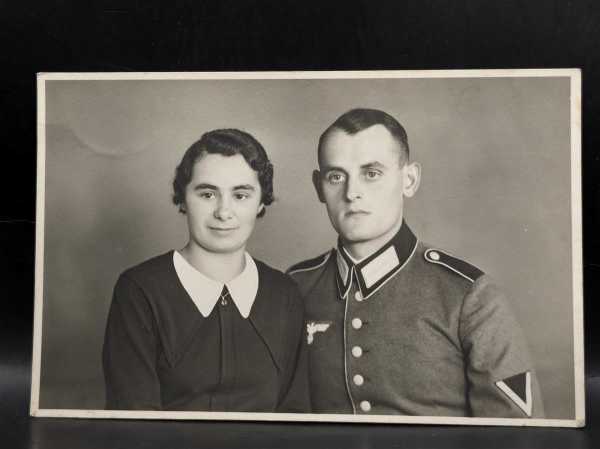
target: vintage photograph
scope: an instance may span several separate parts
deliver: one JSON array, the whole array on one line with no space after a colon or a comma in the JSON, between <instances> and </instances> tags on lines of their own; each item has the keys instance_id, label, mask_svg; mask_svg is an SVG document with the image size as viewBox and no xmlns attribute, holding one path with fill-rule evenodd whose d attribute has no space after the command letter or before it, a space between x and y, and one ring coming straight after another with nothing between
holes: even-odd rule
<instances>
[{"instance_id":1,"label":"vintage photograph","mask_svg":"<svg viewBox=\"0 0 600 449\"><path fill-rule=\"evenodd\" d=\"M585 424L581 212L581 78L577 69L537 70L178 73L50 73L38 75L38 155L35 304L31 408L32 416L106 418L256 420L580 427Z\"/></svg>"}]
</instances>

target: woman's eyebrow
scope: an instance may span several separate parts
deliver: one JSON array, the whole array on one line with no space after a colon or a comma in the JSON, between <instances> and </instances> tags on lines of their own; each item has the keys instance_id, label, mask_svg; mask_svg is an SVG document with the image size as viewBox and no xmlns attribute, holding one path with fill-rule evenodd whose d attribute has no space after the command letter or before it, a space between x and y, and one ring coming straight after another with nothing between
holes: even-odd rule
<instances>
[{"instance_id":1,"label":"woman's eyebrow","mask_svg":"<svg viewBox=\"0 0 600 449\"><path fill-rule=\"evenodd\" d=\"M200 183L195 186L194 185L194 190L201 190L205 189L214 190L219 190L217 186L211 184L205 183Z\"/></svg>"},{"instance_id":2,"label":"woman's eyebrow","mask_svg":"<svg viewBox=\"0 0 600 449\"><path fill-rule=\"evenodd\" d=\"M206 183L200 183L193 187L194 191L207 189L208 190L214 190L219 191L220 189L219 187L212 184ZM253 191L256 190L255 187L249 184L241 184L232 187L231 190L249 190Z\"/></svg>"},{"instance_id":3,"label":"woman's eyebrow","mask_svg":"<svg viewBox=\"0 0 600 449\"><path fill-rule=\"evenodd\" d=\"M233 187L232 190L249 190L254 191L255 189L255 187L249 184L241 184L243 185L238 185Z\"/></svg>"}]
</instances>

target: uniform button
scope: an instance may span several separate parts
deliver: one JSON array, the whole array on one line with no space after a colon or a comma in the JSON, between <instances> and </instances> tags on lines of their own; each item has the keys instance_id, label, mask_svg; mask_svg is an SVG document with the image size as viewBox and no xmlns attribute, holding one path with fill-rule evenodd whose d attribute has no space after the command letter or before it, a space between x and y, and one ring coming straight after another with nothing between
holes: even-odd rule
<instances>
[{"instance_id":1,"label":"uniform button","mask_svg":"<svg viewBox=\"0 0 600 449\"><path fill-rule=\"evenodd\" d=\"M360 291L356 291L354 296L356 300L360 302L361 301L364 299Z\"/></svg>"},{"instance_id":2,"label":"uniform button","mask_svg":"<svg viewBox=\"0 0 600 449\"><path fill-rule=\"evenodd\" d=\"M365 400L360 402L360 407L363 412L368 412L371 410L371 406L370 402Z\"/></svg>"},{"instance_id":3,"label":"uniform button","mask_svg":"<svg viewBox=\"0 0 600 449\"><path fill-rule=\"evenodd\" d=\"M359 329L361 328L363 324L361 319L359 318L354 318L351 323L353 328L355 329Z\"/></svg>"},{"instance_id":4,"label":"uniform button","mask_svg":"<svg viewBox=\"0 0 600 449\"><path fill-rule=\"evenodd\" d=\"M353 381L355 385L359 386L363 385L364 381L364 377L362 375L358 374L357 374L353 376Z\"/></svg>"},{"instance_id":5,"label":"uniform button","mask_svg":"<svg viewBox=\"0 0 600 449\"><path fill-rule=\"evenodd\" d=\"M353 356L356 358L357 358L361 357L363 352L362 348L358 346L354 346L351 351Z\"/></svg>"},{"instance_id":6,"label":"uniform button","mask_svg":"<svg viewBox=\"0 0 600 449\"><path fill-rule=\"evenodd\" d=\"M429 257L433 260L435 261L439 261L440 260L440 256L438 252L434 251L430 251L429 253Z\"/></svg>"}]
</instances>

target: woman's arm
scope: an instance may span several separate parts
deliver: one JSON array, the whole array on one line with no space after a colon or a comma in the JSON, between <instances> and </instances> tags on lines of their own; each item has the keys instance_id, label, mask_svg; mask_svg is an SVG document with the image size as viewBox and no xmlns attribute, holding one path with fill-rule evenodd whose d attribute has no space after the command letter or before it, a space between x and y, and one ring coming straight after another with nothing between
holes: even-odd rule
<instances>
[{"instance_id":1,"label":"woman's arm","mask_svg":"<svg viewBox=\"0 0 600 449\"><path fill-rule=\"evenodd\" d=\"M288 355L286 359L283 376L284 382L282 386L280 398L277 408L277 412L284 412L307 413L311 412L311 405L308 378L308 362L305 332L303 299L294 283L290 288L290 305L288 319L287 345Z\"/></svg>"},{"instance_id":2,"label":"woman's arm","mask_svg":"<svg viewBox=\"0 0 600 449\"><path fill-rule=\"evenodd\" d=\"M156 370L157 349L159 341L154 318L149 304L143 292L136 283L125 275L121 275L115 287L107 323L103 351L103 364L106 389L106 409L161 410L160 384Z\"/></svg>"}]
</instances>

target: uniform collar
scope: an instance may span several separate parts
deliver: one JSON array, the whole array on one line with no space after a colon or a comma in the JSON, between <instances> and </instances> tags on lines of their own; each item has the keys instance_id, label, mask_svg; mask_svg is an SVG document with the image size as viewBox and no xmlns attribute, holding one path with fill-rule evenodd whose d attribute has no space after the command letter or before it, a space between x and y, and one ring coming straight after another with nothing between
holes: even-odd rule
<instances>
[{"instance_id":1,"label":"uniform collar","mask_svg":"<svg viewBox=\"0 0 600 449\"><path fill-rule=\"evenodd\" d=\"M399 270L403 268L415 251L418 240L403 220L400 230L389 242L372 254L359 261L354 260L343 247L339 240L336 255L337 274L336 278L340 298L346 299L354 277L362 296L365 300L396 274Z\"/></svg>"},{"instance_id":2,"label":"uniform collar","mask_svg":"<svg viewBox=\"0 0 600 449\"><path fill-rule=\"evenodd\" d=\"M248 318L258 290L258 271L255 262L249 254L245 252L245 268L237 277L226 283L213 280L199 271L188 262L178 251L173 251L173 262L178 278L186 291L198 309L204 317L208 317L219 299L225 286L228 290L231 298L243 317Z\"/></svg>"}]
</instances>

